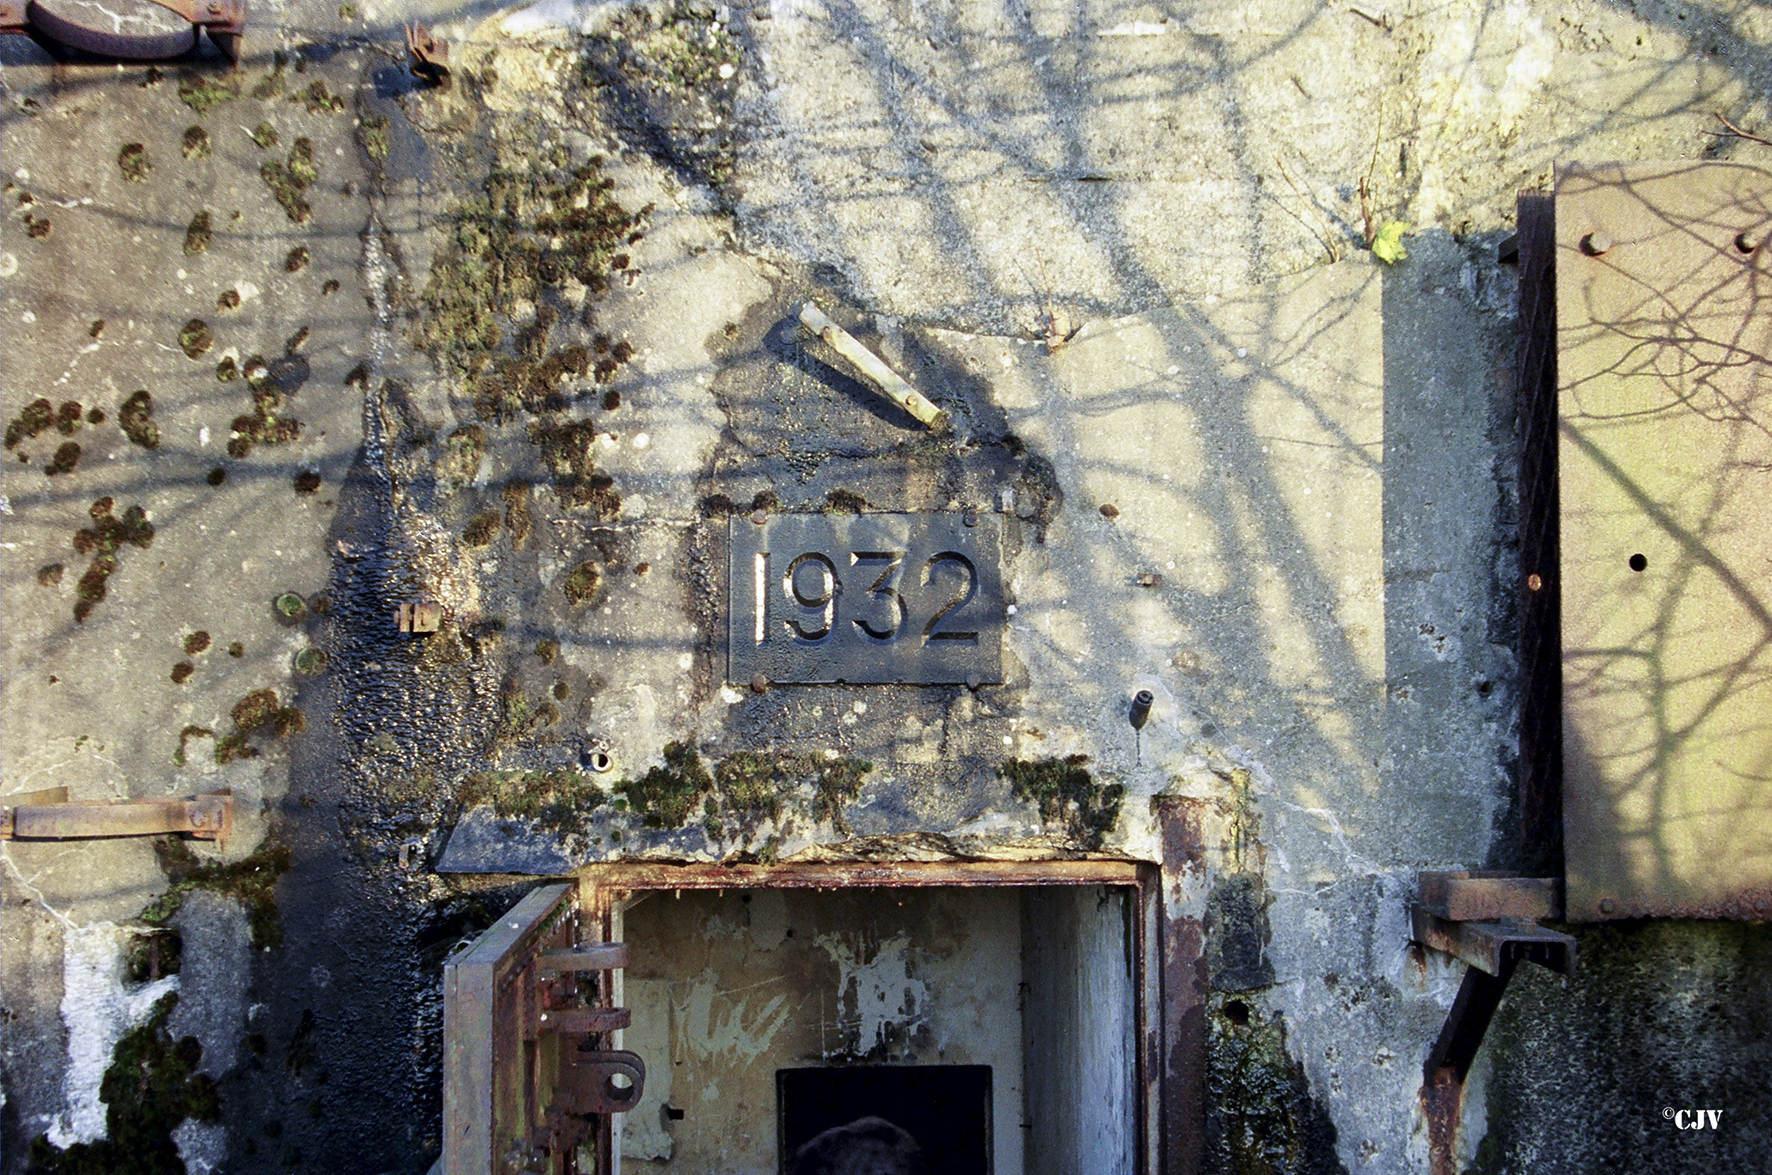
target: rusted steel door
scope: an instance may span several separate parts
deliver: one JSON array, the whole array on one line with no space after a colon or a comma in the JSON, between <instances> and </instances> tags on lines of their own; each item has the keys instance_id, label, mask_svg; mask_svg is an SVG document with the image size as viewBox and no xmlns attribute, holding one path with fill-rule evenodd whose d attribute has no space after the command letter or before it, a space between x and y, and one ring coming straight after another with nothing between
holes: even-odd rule
<instances>
[{"instance_id":1,"label":"rusted steel door","mask_svg":"<svg viewBox=\"0 0 1772 1175\"><path fill-rule=\"evenodd\" d=\"M600 1047L610 1034L629 1025L628 1010L609 1006L613 970L627 966L627 948L614 942L579 943L578 886L568 883L539 886L444 968L445 1027L443 1175L573 1175L579 1170L578 1149L607 1137L607 1116L632 1108L644 1088L645 1063L634 1054Z\"/></svg>"},{"instance_id":2,"label":"rusted steel door","mask_svg":"<svg viewBox=\"0 0 1772 1175\"><path fill-rule=\"evenodd\" d=\"M1555 207L1560 480L1566 915L1575 921L1656 915L1764 919L1772 912L1772 243L1772 171L1731 163L1579 165L1560 172Z\"/></svg>"}]
</instances>

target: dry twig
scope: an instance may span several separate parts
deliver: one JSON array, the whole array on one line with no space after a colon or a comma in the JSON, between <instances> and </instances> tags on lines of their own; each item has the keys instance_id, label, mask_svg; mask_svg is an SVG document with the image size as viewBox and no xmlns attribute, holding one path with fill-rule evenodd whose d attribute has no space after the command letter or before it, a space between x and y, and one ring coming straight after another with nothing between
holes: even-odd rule
<instances>
[{"instance_id":1,"label":"dry twig","mask_svg":"<svg viewBox=\"0 0 1772 1175\"><path fill-rule=\"evenodd\" d=\"M1722 131L1711 131L1710 134L1740 138L1772 147L1772 141L1762 137L1743 131L1719 112L1714 112L1716 118L1722 123L1726 130Z\"/></svg>"}]
</instances>

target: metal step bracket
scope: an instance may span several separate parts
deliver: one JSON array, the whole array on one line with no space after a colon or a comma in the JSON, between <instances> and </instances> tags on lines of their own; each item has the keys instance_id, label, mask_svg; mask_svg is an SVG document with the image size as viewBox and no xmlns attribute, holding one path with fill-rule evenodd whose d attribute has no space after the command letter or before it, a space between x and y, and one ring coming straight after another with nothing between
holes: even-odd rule
<instances>
[{"instance_id":1,"label":"metal step bracket","mask_svg":"<svg viewBox=\"0 0 1772 1175\"><path fill-rule=\"evenodd\" d=\"M1560 918L1563 912L1560 879L1523 877L1505 872L1424 872L1418 876L1419 900L1410 907L1413 940L1422 946L1454 956L1469 965L1454 1004L1423 1068L1426 1088L1462 1084L1517 964L1524 962L1536 963L1564 975L1573 975L1578 943L1569 935L1538 925L1537 918Z\"/></svg>"}]
</instances>

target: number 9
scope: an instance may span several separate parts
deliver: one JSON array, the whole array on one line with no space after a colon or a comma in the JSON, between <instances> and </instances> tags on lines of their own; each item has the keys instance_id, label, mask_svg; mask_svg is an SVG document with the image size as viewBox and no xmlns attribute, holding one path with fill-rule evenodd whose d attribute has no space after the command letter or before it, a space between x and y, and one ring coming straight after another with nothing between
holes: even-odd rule
<instances>
[{"instance_id":1,"label":"number 9","mask_svg":"<svg viewBox=\"0 0 1772 1175\"><path fill-rule=\"evenodd\" d=\"M816 642L828 638L834 627L839 583L834 565L830 559L818 552L807 552L798 556L789 566L783 580L784 592L788 599L804 613L821 614L822 627L808 629L799 618L788 619L787 623L799 639Z\"/></svg>"}]
</instances>

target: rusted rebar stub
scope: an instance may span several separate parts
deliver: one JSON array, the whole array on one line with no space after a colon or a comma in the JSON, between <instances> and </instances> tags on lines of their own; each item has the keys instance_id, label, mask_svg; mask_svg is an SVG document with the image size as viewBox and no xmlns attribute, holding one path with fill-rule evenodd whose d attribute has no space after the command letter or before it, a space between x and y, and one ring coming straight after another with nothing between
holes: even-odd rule
<instances>
[{"instance_id":1,"label":"rusted rebar stub","mask_svg":"<svg viewBox=\"0 0 1772 1175\"><path fill-rule=\"evenodd\" d=\"M448 54L448 42L433 37L424 25L415 21L405 26L406 40L410 58L409 67L412 74L440 86L449 77Z\"/></svg>"},{"instance_id":2,"label":"rusted rebar stub","mask_svg":"<svg viewBox=\"0 0 1772 1175\"><path fill-rule=\"evenodd\" d=\"M52 55L67 50L111 59L153 61L181 57L195 50L202 31L233 64L238 64L244 28L244 0L149 0L186 20L188 28L132 34L84 25L33 0L0 0L0 33L29 36Z\"/></svg>"}]
</instances>

